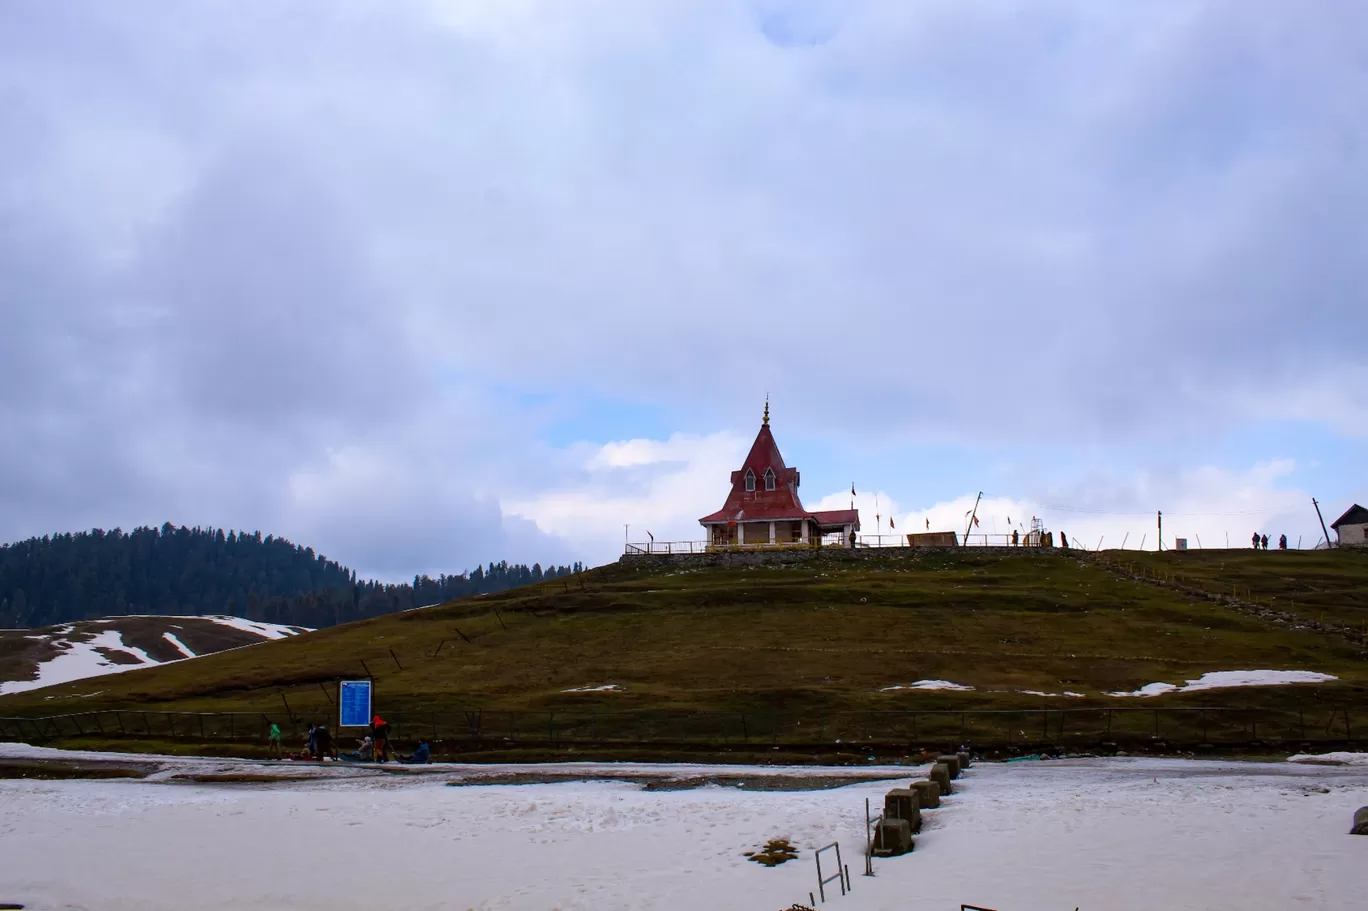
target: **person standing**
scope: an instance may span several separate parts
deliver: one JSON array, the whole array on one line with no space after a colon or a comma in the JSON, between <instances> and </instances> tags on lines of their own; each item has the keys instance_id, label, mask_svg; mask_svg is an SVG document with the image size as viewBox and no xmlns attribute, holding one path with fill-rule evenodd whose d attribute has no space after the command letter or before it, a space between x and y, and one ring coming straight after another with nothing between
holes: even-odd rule
<instances>
[{"instance_id":1,"label":"person standing","mask_svg":"<svg viewBox=\"0 0 1368 911\"><path fill-rule=\"evenodd\" d=\"M281 731L277 723L272 722L269 726L268 733L268 749L273 758L279 760L283 758L281 742Z\"/></svg>"},{"instance_id":2,"label":"person standing","mask_svg":"<svg viewBox=\"0 0 1368 911\"><path fill-rule=\"evenodd\" d=\"M1262 550L1267 551L1268 549L1269 541L1268 537L1265 533L1261 538Z\"/></svg>"},{"instance_id":3,"label":"person standing","mask_svg":"<svg viewBox=\"0 0 1368 911\"><path fill-rule=\"evenodd\" d=\"M1260 545L1260 536L1258 532L1255 532L1252 536L1252 543L1255 550L1259 549Z\"/></svg>"},{"instance_id":4,"label":"person standing","mask_svg":"<svg viewBox=\"0 0 1368 911\"><path fill-rule=\"evenodd\" d=\"M307 753L310 758L318 758L317 727L314 723L309 723L308 730L306 748Z\"/></svg>"},{"instance_id":5,"label":"person standing","mask_svg":"<svg viewBox=\"0 0 1368 911\"><path fill-rule=\"evenodd\" d=\"M315 730L315 740L317 751L317 755L320 760L330 756L335 761L340 759L330 731L326 724L319 724Z\"/></svg>"},{"instance_id":6,"label":"person standing","mask_svg":"<svg viewBox=\"0 0 1368 911\"><path fill-rule=\"evenodd\" d=\"M372 720L372 736L374 747L375 760L379 762L387 762L389 750L388 738L389 726L377 713Z\"/></svg>"},{"instance_id":7,"label":"person standing","mask_svg":"<svg viewBox=\"0 0 1368 911\"><path fill-rule=\"evenodd\" d=\"M1278 545L1280 550L1287 550L1287 538L1286 534L1280 534Z\"/></svg>"}]
</instances>

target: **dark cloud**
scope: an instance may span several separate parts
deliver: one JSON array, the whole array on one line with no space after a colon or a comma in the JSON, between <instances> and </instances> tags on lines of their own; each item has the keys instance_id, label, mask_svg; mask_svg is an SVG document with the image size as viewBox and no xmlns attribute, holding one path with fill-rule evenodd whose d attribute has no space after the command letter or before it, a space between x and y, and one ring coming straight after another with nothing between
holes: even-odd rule
<instances>
[{"instance_id":1,"label":"dark cloud","mask_svg":"<svg viewBox=\"0 0 1368 911\"><path fill-rule=\"evenodd\" d=\"M509 390L638 402L749 423L760 394L784 392L794 433L996 444L1005 438L1103 446L1188 436L1297 413L1350 429L1368 426L1368 395L1347 378L1363 375L1368 313L1355 299L1368 267L1355 249L1368 183L1362 167L1368 14L1344 3L1313 17L1282 3L1140 5L901 3L602 4L600 16L569 16L555 4L309 2L247 8L226 2L86 4L13 0L0 6L0 456L0 538L94 524L176 521L247 525L299 537L348 562L398 575L504 557L531 560L568 546L505 514L498 504L573 486L584 467L535 445L536 408L507 407Z\"/></svg>"}]
</instances>

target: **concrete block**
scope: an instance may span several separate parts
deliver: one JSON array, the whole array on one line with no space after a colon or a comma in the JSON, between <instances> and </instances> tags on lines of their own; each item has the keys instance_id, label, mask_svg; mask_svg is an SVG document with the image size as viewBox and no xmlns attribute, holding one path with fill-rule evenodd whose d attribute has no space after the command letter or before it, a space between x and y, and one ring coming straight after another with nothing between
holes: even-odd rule
<instances>
[{"instance_id":1,"label":"concrete block","mask_svg":"<svg viewBox=\"0 0 1368 911\"><path fill-rule=\"evenodd\" d=\"M904 819L883 819L876 828L873 851L876 856L895 856L911 852L913 848L912 832L909 822Z\"/></svg>"},{"instance_id":2,"label":"concrete block","mask_svg":"<svg viewBox=\"0 0 1368 911\"><path fill-rule=\"evenodd\" d=\"M911 783L908 787L917 792L920 799L920 809L938 808L940 804L940 796L941 792L939 784L932 780L918 780Z\"/></svg>"},{"instance_id":3,"label":"concrete block","mask_svg":"<svg viewBox=\"0 0 1368 911\"><path fill-rule=\"evenodd\" d=\"M885 797L883 814L886 819L903 819L909 822L913 833L919 832L921 828L920 795L918 791L907 789L898 788L888 791Z\"/></svg>"},{"instance_id":4,"label":"concrete block","mask_svg":"<svg viewBox=\"0 0 1368 911\"><path fill-rule=\"evenodd\" d=\"M968 769L971 764L971 755L967 752L961 752L957 754L960 761L961 770Z\"/></svg>"},{"instance_id":5,"label":"concrete block","mask_svg":"<svg viewBox=\"0 0 1368 911\"><path fill-rule=\"evenodd\" d=\"M948 769L952 780L960 777L961 768L958 756L952 754L941 756L938 762L945 765Z\"/></svg>"},{"instance_id":6,"label":"concrete block","mask_svg":"<svg viewBox=\"0 0 1368 911\"><path fill-rule=\"evenodd\" d=\"M941 795L949 795L953 793L951 785L951 781L949 769L944 763L938 762L933 766L928 775L928 779L939 784Z\"/></svg>"}]
</instances>

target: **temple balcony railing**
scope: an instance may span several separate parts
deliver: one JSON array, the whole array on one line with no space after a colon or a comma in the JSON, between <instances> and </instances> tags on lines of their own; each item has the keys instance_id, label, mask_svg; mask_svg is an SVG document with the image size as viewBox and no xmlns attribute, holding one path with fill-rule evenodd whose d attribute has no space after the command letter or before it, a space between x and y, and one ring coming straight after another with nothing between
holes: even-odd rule
<instances>
[{"instance_id":1,"label":"temple balcony railing","mask_svg":"<svg viewBox=\"0 0 1368 911\"><path fill-rule=\"evenodd\" d=\"M832 533L807 541L724 543L715 543L708 541L652 541L626 543L625 550L626 555L663 555L716 553L730 551L761 551L827 548L849 548L849 539L840 533ZM1011 534L965 534L955 533L956 547L1043 547L1039 536L1019 535L1014 543ZM924 545L912 543L919 533L878 535L857 534L855 544L856 549L877 548L905 548Z\"/></svg>"}]
</instances>

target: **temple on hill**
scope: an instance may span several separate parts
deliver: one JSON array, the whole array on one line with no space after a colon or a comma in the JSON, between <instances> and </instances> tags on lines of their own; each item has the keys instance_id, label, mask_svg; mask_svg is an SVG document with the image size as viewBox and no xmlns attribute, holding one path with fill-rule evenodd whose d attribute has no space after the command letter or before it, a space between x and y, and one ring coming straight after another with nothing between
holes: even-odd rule
<instances>
[{"instance_id":1,"label":"temple on hill","mask_svg":"<svg viewBox=\"0 0 1368 911\"><path fill-rule=\"evenodd\" d=\"M853 546L855 532L860 531L858 512L854 509L812 512L803 507L799 494L800 475L797 469L786 466L770 429L768 402L766 402L761 428L741 468L731 473L731 489L721 509L698 520L707 529L709 548L785 546L818 546L825 535L840 533L842 546Z\"/></svg>"}]
</instances>

